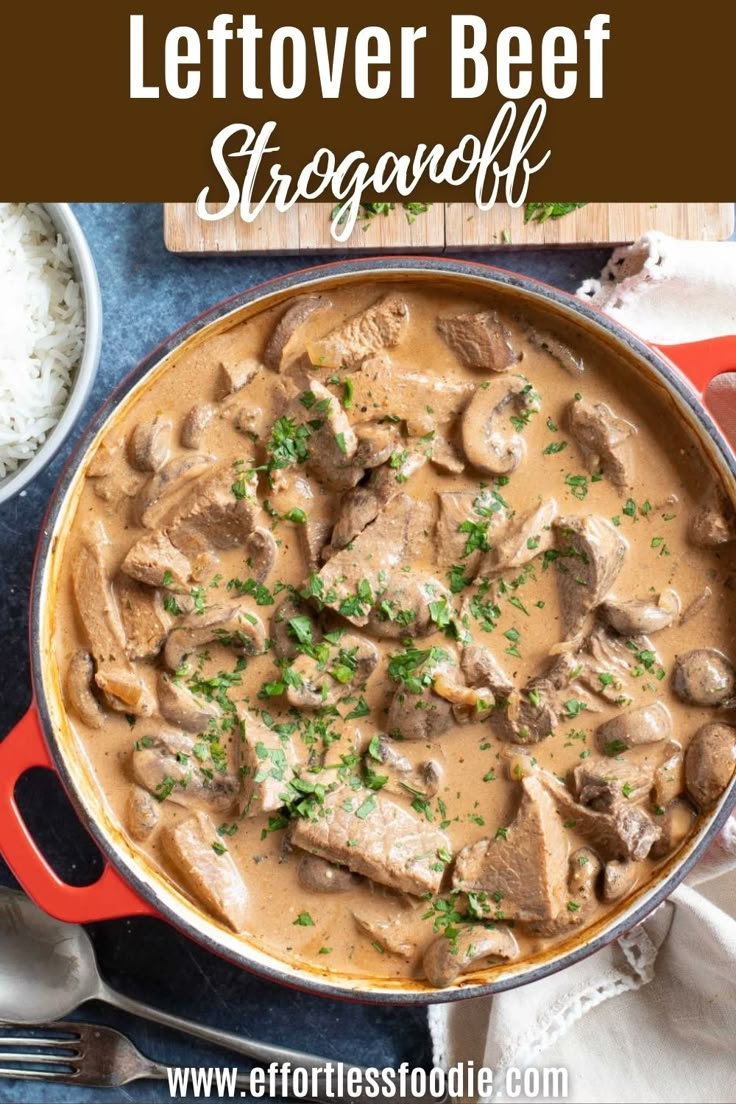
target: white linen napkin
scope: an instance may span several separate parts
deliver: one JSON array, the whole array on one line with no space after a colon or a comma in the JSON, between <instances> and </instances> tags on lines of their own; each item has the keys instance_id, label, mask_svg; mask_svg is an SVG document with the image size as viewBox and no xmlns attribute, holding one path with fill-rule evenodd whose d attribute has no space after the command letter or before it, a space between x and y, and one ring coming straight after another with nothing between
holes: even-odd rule
<instances>
[{"instance_id":1,"label":"white linen napkin","mask_svg":"<svg viewBox=\"0 0 736 1104\"><path fill-rule=\"evenodd\" d=\"M556 975L495 997L429 1007L429 1022L436 1064L446 1067L467 1060L495 1069L495 1090L504 1085L504 1071L514 1067L565 1067L569 1072L569 1102L644 1104L651 1102L733 1104L736 1097L736 820L734 816L687 880L647 919L614 944ZM598 280L588 280L577 292L649 341L671 344L736 332L736 243L683 242L650 232L633 245L616 250ZM509 1099L496 1090L492 1100Z\"/></svg>"}]
</instances>

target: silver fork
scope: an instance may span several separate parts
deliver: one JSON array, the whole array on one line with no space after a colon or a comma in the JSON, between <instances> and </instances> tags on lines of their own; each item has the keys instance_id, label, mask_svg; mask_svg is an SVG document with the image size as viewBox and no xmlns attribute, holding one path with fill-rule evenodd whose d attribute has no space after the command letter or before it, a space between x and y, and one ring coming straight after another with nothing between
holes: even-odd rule
<instances>
[{"instance_id":1,"label":"silver fork","mask_svg":"<svg viewBox=\"0 0 736 1104\"><path fill-rule=\"evenodd\" d=\"M167 1067L143 1056L126 1036L108 1026L72 1021L56 1021L32 1026L22 1026L0 1023L0 1077L102 1088L121 1086L140 1079L168 1080ZM308 1098L318 1104L334 1104L341 1099L335 1094L327 1096L325 1078L319 1078L320 1094ZM447 1096L440 1100L430 1095L403 1097L397 1094L395 1100L409 1099L415 1104L446 1104ZM237 1075L234 1088L248 1092L251 1080L247 1074ZM375 1096L362 1095L349 1097L351 1104L367 1104Z\"/></svg>"},{"instance_id":2,"label":"silver fork","mask_svg":"<svg viewBox=\"0 0 736 1104\"><path fill-rule=\"evenodd\" d=\"M126 1036L104 1025L67 1021L20 1027L0 1023L0 1077L98 1087L118 1087L139 1079L167 1080L167 1067L144 1057ZM237 1088L248 1090L249 1078L243 1075L238 1077Z\"/></svg>"}]
</instances>

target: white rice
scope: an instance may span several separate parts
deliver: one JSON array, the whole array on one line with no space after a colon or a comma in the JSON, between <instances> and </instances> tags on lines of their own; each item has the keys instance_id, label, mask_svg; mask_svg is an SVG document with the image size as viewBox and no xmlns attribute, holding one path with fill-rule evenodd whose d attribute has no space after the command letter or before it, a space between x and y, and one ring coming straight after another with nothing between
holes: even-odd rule
<instances>
[{"instance_id":1,"label":"white rice","mask_svg":"<svg viewBox=\"0 0 736 1104\"><path fill-rule=\"evenodd\" d=\"M0 203L0 479L31 458L58 421L68 397L74 373L82 354L84 335L84 314L80 288L74 278L68 248L41 205Z\"/></svg>"}]
</instances>

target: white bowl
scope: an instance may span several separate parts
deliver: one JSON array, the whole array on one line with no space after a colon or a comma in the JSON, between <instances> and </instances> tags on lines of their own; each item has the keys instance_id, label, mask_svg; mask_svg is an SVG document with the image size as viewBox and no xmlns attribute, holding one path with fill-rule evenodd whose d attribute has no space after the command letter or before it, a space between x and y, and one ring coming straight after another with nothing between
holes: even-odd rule
<instances>
[{"instance_id":1,"label":"white bowl","mask_svg":"<svg viewBox=\"0 0 736 1104\"><path fill-rule=\"evenodd\" d=\"M99 362L102 336L102 304L96 269L86 239L74 214L67 203L47 203L42 205L68 246L75 277L80 286L84 310L85 332L83 351L80 361L74 372L70 393L59 420L33 456L0 480L0 503L6 501L26 487L50 462L72 430L90 393Z\"/></svg>"}]
</instances>

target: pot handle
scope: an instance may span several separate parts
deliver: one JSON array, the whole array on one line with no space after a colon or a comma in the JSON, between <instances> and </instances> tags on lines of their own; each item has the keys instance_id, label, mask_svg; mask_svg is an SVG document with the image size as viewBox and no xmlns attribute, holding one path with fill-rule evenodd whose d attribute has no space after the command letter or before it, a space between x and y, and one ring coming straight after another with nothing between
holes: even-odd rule
<instances>
[{"instance_id":1,"label":"pot handle","mask_svg":"<svg viewBox=\"0 0 736 1104\"><path fill-rule=\"evenodd\" d=\"M44 739L36 707L33 703L27 713L0 744L0 851L21 886L38 906L59 920L75 923L87 922L145 914L156 915L155 910L129 887L118 872L107 862L99 880L92 885L81 887L69 886L59 878L43 857L20 814L14 794L17 782L26 771L34 767L54 769Z\"/></svg>"},{"instance_id":2,"label":"pot handle","mask_svg":"<svg viewBox=\"0 0 736 1104\"><path fill-rule=\"evenodd\" d=\"M684 373L688 379L702 396L711 382L718 376L729 371L736 371L736 336L723 336L710 339L675 345L657 345L653 347Z\"/></svg>"}]
</instances>

